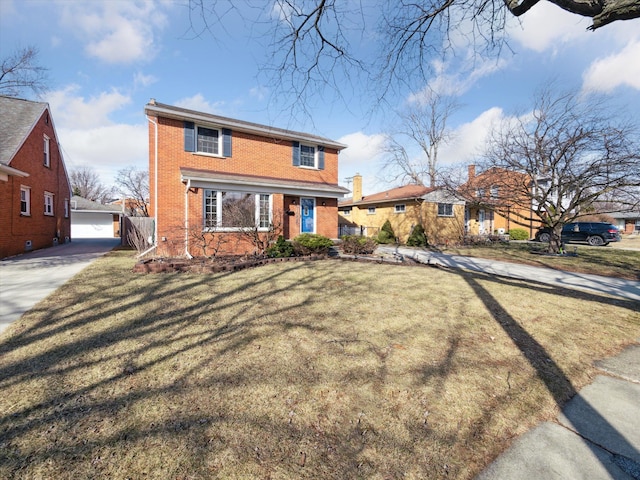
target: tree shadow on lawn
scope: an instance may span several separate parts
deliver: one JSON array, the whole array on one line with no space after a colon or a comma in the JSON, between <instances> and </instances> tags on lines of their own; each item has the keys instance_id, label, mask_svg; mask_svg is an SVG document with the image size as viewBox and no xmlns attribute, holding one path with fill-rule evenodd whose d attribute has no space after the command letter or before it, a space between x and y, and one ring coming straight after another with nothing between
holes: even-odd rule
<instances>
[{"instance_id":1,"label":"tree shadow on lawn","mask_svg":"<svg viewBox=\"0 0 640 480\"><path fill-rule=\"evenodd\" d=\"M336 467L344 477L364 477L380 473L364 454L369 436L389 437L389 444L398 443L417 458L431 455L433 477L457 473L455 464L445 468L436 453L417 451L418 442L401 443L394 433L376 429L364 419L339 432L331 429L320 420L312 428L225 408L218 413L198 411L198 405L181 405L180 399L200 372L207 372L196 388L220 390L253 383L260 373L249 371L223 372L217 370L225 356L247 352L257 340L266 345L271 337L300 328L314 336L327 327L295 320L298 307L313 300L314 292L335 282L331 268L309 274L302 264L291 264L253 276L251 281L217 292L214 285L230 281L232 273L196 276L179 274L147 276L143 282L135 274L106 289L99 288L101 278L82 278L86 307L74 306L74 292L70 292L66 302L58 305L40 304L34 314L43 316L42 320L15 332L0 343L0 355L6 356L0 368L0 388L19 388L37 379L42 399L0 413L0 471L17 477L31 465L46 472L47 465L83 464L87 476L99 476L113 459L104 458L105 452L119 445L123 449L149 440L182 442L191 453L180 460L184 472L207 470L202 466L213 449L230 449L211 431L224 422L244 432L243 440L231 448L247 447L255 439L254 461L265 468L263 477L276 465L298 478L336 475ZM121 425L111 434L78 436L78 424L95 430L102 423L114 422L137 405L151 402L158 397L175 398L176 410L169 420L146 425ZM479 274L464 277L507 333L526 339L515 344L521 349L534 349L529 362L546 353L540 345L517 329L518 324L478 282L488 278ZM142 384L138 377L198 352L205 347L208 353L177 372L168 384ZM441 361L422 370L422 383L437 376L436 389L443 389L460 342L454 334ZM561 378L545 382L559 404L576 392L558 366L535 365L542 378ZM99 373L74 387L59 380L90 368L99 368ZM44 448L16 448L23 438L50 436L56 440ZM422 440L433 433L427 423L406 425L410 438ZM372 343L366 348L379 358L379 382L385 383L387 355ZM280 300L292 288L314 287L305 298L289 303ZM44 348L21 360L7 360L12 352L42 343ZM406 466L390 458L385 472L400 477ZM455 429L433 440L444 445L457 445ZM553 288L554 293L595 301L593 295ZM257 293L253 298L227 302L227 298L250 288ZM183 303L165 304L164 299L182 295L202 295ZM477 435L494 411L486 410L484 416L474 421ZM123 318L122 314L142 304L148 307L132 318ZM268 315L286 319L260 324L260 329L251 328ZM603 297L599 301L630 307L627 301ZM275 288L268 288L287 273L293 278ZM527 289L549 292L547 285L526 284ZM523 288L523 282L491 279ZM299 373L313 379L315 374L300 367ZM46 344L48 337L59 337L59 343ZM303 460L309 451L315 452L316 458ZM362 370L359 382L367 382L366 371ZM494 406L499 410L501 396L495 397ZM293 377L289 383L295 388L300 380ZM119 344L125 342L132 344L123 351ZM89 329L90 335L81 337L81 331ZM111 271L104 271L104 279L112 275Z\"/></svg>"},{"instance_id":2,"label":"tree shadow on lawn","mask_svg":"<svg viewBox=\"0 0 640 480\"><path fill-rule=\"evenodd\" d=\"M546 350L500 303L481 283L487 281L505 283L502 279L483 274L471 273L465 273L464 278L476 294L482 301L495 320L514 343L528 362L534 368L539 379L543 382L559 408L563 407L568 400L572 399L576 407L573 411L581 412L586 415L590 422L598 425L603 437L613 439L612 443L622 447L624 452L632 452L632 456L637 458L640 454L634 446L629 443L625 437L586 401L582 398L567 376ZM610 462L601 461L602 466L609 471L612 478L617 478L621 471L615 464L621 457L613 452ZM570 290L559 289L558 294L564 296L568 295L592 301L597 301L592 294L587 294ZM568 412L566 417L571 421L579 435L585 439L590 438L587 431L581 431L580 425L584 425L584 419L572 418ZM620 300L613 300L603 296L603 300L637 311L638 307L637 302ZM607 453L601 448L590 441L585 440L585 444L594 452L594 457L600 460ZM622 464L635 463L634 460L623 458ZM571 331L566 333L571 336Z\"/></svg>"}]
</instances>

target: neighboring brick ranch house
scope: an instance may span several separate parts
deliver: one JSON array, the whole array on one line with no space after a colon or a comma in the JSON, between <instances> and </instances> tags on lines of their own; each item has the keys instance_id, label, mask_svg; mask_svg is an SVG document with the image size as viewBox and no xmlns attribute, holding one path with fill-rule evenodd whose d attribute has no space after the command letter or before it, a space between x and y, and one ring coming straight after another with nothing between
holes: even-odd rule
<instances>
[{"instance_id":1,"label":"neighboring brick ranch house","mask_svg":"<svg viewBox=\"0 0 640 480\"><path fill-rule=\"evenodd\" d=\"M405 244L415 225L422 224L430 244L442 244L461 241L464 231L464 201L444 189L427 187L420 185L408 185L365 196L362 195L362 177L357 174L353 177L353 197L339 202L339 221L341 234L355 234L373 237L377 236L385 222L389 221L399 242Z\"/></svg>"},{"instance_id":2,"label":"neighboring brick ranch house","mask_svg":"<svg viewBox=\"0 0 640 480\"><path fill-rule=\"evenodd\" d=\"M460 193L466 199L465 224L465 229L468 235L482 235L503 234L514 228L526 229L532 239L540 224L530 206L532 201L529 196L523 196L523 191L530 187L530 179L527 175L498 168L492 168L477 175L475 165L469 165L468 170L468 180L460 189Z\"/></svg>"},{"instance_id":3,"label":"neighboring brick ranch house","mask_svg":"<svg viewBox=\"0 0 640 480\"><path fill-rule=\"evenodd\" d=\"M159 103L152 99L145 107L149 125L150 216L155 217L155 252L159 255L198 255L217 253L256 253L256 247L242 231L254 229L261 236L279 232L287 239L293 239L301 233L315 233L336 239L338 231L337 211L338 201L348 190L338 185L338 154L346 145L322 137L233 119Z\"/></svg>"},{"instance_id":4,"label":"neighboring brick ranch house","mask_svg":"<svg viewBox=\"0 0 640 480\"><path fill-rule=\"evenodd\" d=\"M0 95L0 206L0 258L47 247L70 240L70 207L71 189L50 110L49 104L8 97Z\"/></svg>"}]
</instances>

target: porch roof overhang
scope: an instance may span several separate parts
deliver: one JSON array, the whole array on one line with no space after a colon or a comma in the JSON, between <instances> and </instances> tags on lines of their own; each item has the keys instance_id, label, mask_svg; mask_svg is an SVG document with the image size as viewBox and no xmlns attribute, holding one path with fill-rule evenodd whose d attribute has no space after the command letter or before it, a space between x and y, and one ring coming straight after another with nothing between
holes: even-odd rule
<instances>
[{"instance_id":1,"label":"porch roof overhang","mask_svg":"<svg viewBox=\"0 0 640 480\"><path fill-rule=\"evenodd\" d=\"M4 164L0 163L0 181L8 181L8 176L24 177L28 177L29 173L24 172Z\"/></svg>"},{"instance_id":2,"label":"porch roof overhang","mask_svg":"<svg viewBox=\"0 0 640 480\"><path fill-rule=\"evenodd\" d=\"M250 193L275 194L277 193L295 196L306 196L326 198L341 198L351 191L338 185L318 182L309 182L257 176L232 174L220 172L180 167L181 182L187 183L194 188L203 188L224 191L236 191Z\"/></svg>"}]
</instances>

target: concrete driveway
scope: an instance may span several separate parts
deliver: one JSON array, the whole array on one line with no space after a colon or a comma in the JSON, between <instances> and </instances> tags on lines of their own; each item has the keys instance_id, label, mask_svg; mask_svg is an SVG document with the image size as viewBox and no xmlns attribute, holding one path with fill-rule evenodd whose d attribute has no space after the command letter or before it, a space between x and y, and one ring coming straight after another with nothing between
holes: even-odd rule
<instances>
[{"instance_id":1,"label":"concrete driveway","mask_svg":"<svg viewBox=\"0 0 640 480\"><path fill-rule=\"evenodd\" d=\"M22 314L29 310L37 303L46 297L95 260L120 244L120 238L107 238L105 239L80 239L61 245L27 253L0 261L0 334L13 322L20 318Z\"/></svg>"}]
</instances>

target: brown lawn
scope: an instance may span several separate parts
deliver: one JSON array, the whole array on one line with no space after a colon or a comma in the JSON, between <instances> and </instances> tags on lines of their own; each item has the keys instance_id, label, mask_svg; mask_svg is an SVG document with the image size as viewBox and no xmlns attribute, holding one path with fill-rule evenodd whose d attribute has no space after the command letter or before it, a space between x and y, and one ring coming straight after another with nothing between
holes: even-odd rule
<instances>
[{"instance_id":1,"label":"brown lawn","mask_svg":"<svg viewBox=\"0 0 640 480\"><path fill-rule=\"evenodd\" d=\"M133 275L131 253L120 251L100 259L27 314L0 337L0 478L167 478L171 479L410 478L472 478L522 433L540 421L553 418L562 404L595 376L592 361L617 353L640 336L638 303L511 280L430 268L343 262L334 260L274 264L234 273Z\"/></svg>"}]
</instances>

